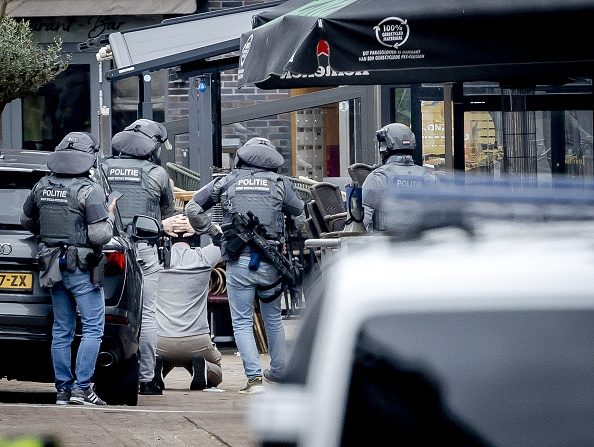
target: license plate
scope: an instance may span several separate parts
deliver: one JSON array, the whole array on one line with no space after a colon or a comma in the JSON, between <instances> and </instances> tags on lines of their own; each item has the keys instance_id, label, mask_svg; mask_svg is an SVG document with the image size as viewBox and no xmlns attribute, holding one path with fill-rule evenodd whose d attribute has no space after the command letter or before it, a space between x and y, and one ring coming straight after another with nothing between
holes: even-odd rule
<instances>
[{"instance_id":1,"label":"license plate","mask_svg":"<svg viewBox=\"0 0 594 447\"><path fill-rule=\"evenodd\" d=\"M23 291L32 291L33 287L33 274L26 272L0 272L0 291L12 291L16 290Z\"/></svg>"}]
</instances>

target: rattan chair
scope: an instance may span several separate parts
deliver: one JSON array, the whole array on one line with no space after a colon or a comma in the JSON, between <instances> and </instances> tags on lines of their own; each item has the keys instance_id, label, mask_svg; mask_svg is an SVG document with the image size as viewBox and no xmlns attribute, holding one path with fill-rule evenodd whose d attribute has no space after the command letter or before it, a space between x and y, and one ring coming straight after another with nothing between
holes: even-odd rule
<instances>
[{"instance_id":1,"label":"rattan chair","mask_svg":"<svg viewBox=\"0 0 594 447\"><path fill-rule=\"evenodd\" d=\"M361 163L356 163L351 165L347 169L348 173L352 180L360 186L363 185L366 178L373 170L373 166L367 164Z\"/></svg>"},{"instance_id":2,"label":"rattan chair","mask_svg":"<svg viewBox=\"0 0 594 447\"><path fill-rule=\"evenodd\" d=\"M338 186L327 182L319 182L309 188L316 206L312 207L314 219L318 221L320 227L325 226L324 231L320 231L320 234L334 232L338 232L343 230L347 220L348 215L346 210L345 201L343 194ZM316 207L319 213L316 219Z\"/></svg>"},{"instance_id":3,"label":"rattan chair","mask_svg":"<svg viewBox=\"0 0 594 447\"><path fill-rule=\"evenodd\" d=\"M173 162L166 163L166 168L175 186L186 191L196 191L199 189L200 181L199 173L184 166Z\"/></svg>"},{"instance_id":4,"label":"rattan chair","mask_svg":"<svg viewBox=\"0 0 594 447\"><path fill-rule=\"evenodd\" d=\"M310 187L318 183L317 181L310 179L306 177L301 176L297 177L287 177L293 184L297 192L297 195L306 203L313 199L310 191Z\"/></svg>"}]
</instances>

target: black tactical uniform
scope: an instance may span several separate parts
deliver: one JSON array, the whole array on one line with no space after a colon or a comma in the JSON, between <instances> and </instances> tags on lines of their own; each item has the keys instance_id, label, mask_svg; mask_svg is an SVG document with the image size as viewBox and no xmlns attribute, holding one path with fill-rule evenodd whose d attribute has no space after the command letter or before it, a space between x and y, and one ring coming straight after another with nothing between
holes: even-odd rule
<instances>
[{"instance_id":1,"label":"black tactical uniform","mask_svg":"<svg viewBox=\"0 0 594 447\"><path fill-rule=\"evenodd\" d=\"M79 132L71 132L65 137L48 159L48 167L52 173L39 181L32 190L23 207L21 222L24 227L40 236L40 251L38 257L41 287L50 287L54 314L52 345L52 356L58 393L57 404L69 403L100 405L106 404L90 389L104 326L104 297L103 288L91 279L91 272L103 245L109 242L113 233L113 215L106 209L105 194L101 187L91 179L89 171L93 168L98 144L91 135ZM78 351L75 374L71 370L71 345L74 335L77 307L83 324L83 335Z\"/></svg>"},{"instance_id":2,"label":"black tactical uniform","mask_svg":"<svg viewBox=\"0 0 594 447\"><path fill-rule=\"evenodd\" d=\"M412 158L412 152L416 145L415 136L407 126L399 123L392 123L377 131L376 135L379 145L379 150L383 164L368 175L362 186L362 198L364 209L364 224L367 230L384 231L392 226L390 220L392 216L388 208L391 203L388 199L398 195L399 191L413 190L433 186L436 182L436 178L432 171L424 167L415 165Z\"/></svg>"},{"instance_id":3,"label":"black tactical uniform","mask_svg":"<svg viewBox=\"0 0 594 447\"><path fill-rule=\"evenodd\" d=\"M298 197L292 184L285 176L275 173L285 160L267 140L262 138L253 138L238 150L236 168L224 178L215 179L197 192L185 209L192 226L199 232L216 236L217 230L206 213L214 204L220 203L223 210L223 224L232 224L234 213L246 214L252 212L264 227L269 238L279 240L284 234L284 215L292 217L298 230L304 226L303 203ZM246 245L240 253L230 251L231 237L226 232L222 245L223 257L226 261L227 287L235 339L241 355L248 383L241 392L248 393L259 389L262 382L262 373L257 349L252 329L252 319L255 293L262 299L260 306L265 326L271 358L271 377L278 377L285 365L285 340L281 317L279 273L273 265L263 260L259 261L260 254L252 247Z\"/></svg>"},{"instance_id":4,"label":"black tactical uniform","mask_svg":"<svg viewBox=\"0 0 594 447\"><path fill-rule=\"evenodd\" d=\"M112 189L124 194L118 202L118 209L124 225L130 224L135 215L144 215L155 218L160 222L174 214L174 198L170 180L166 171L160 164L159 153L163 144L168 145L166 129L163 125L150 120L139 119L114 136L112 140L113 157L105 159L102 163L102 169ZM143 272L143 301L142 328L140 340L140 394L162 394L162 390L154 384L155 355L157 331L155 301L158 290L159 266L157 248L143 243L138 243L138 256Z\"/></svg>"}]
</instances>

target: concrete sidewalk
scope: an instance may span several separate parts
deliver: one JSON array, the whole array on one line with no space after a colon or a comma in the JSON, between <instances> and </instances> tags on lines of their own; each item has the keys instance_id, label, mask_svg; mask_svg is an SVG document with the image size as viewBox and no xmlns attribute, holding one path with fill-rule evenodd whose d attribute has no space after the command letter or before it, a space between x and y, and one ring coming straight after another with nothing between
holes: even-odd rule
<instances>
[{"instance_id":1,"label":"concrete sidewalk","mask_svg":"<svg viewBox=\"0 0 594 447\"><path fill-rule=\"evenodd\" d=\"M238 394L239 389L245 385L246 379L241 361L234 348L220 347L223 355L222 363L224 379L219 392L205 391L188 391L191 378L186 369L176 368L165 379L166 389L163 396L139 396L139 402L137 407L116 406L102 407L56 406L54 384L45 384L0 380L0 436L30 434L55 436L63 446L87 446L91 445L112 446L254 446L246 421L249 395ZM285 324L288 343L292 342L300 320L287 320ZM264 368L268 366L269 355L261 355L261 363Z\"/></svg>"}]
</instances>

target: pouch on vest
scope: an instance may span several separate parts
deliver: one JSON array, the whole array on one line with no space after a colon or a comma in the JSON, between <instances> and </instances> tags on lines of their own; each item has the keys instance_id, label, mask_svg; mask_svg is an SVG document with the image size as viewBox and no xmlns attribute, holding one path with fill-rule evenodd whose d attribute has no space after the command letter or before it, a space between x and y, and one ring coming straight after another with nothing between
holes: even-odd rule
<instances>
[{"instance_id":1,"label":"pouch on vest","mask_svg":"<svg viewBox=\"0 0 594 447\"><path fill-rule=\"evenodd\" d=\"M39 278L39 283L41 287L53 287L56 283L60 282L62 278L59 266L60 249L56 247L49 247L42 243L41 243L39 252L35 258L39 266L40 275Z\"/></svg>"},{"instance_id":2,"label":"pouch on vest","mask_svg":"<svg viewBox=\"0 0 594 447\"><path fill-rule=\"evenodd\" d=\"M103 285L104 278L104 274L106 259L103 253L98 253L90 252L86 257L87 265L90 271L90 277L91 281L94 286L99 287Z\"/></svg>"},{"instance_id":3,"label":"pouch on vest","mask_svg":"<svg viewBox=\"0 0 594 447\"><path fill-rule=\"evenodd\" d=\"M242 253L246 245L246 244L238 235L237 231L233 227L229 225L225 225L224 231L223 242L224 240L223 248L224 256L229 260L234 261L238 259Z\"/></svg>"},{"instance_id":4,"label":"pouch on vest","mask_svg":"<svg viewBox=\"0 0 594 447\"><path fill-rule=\"evenodd\" d=\"M65 270L69 272L69 273L73 273L76 271L77 265L78 254L77 253L77 248L73 246L68 246L65 252L65 257L66 261Z\"/></svg>"}]
</instances>

